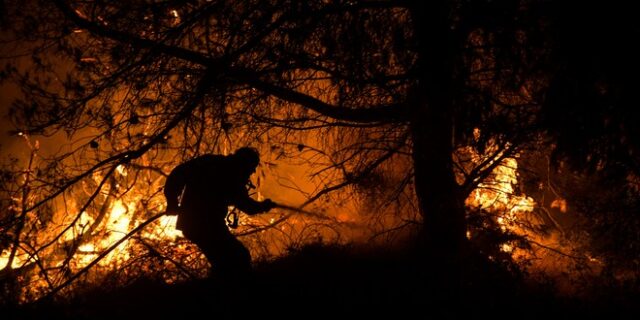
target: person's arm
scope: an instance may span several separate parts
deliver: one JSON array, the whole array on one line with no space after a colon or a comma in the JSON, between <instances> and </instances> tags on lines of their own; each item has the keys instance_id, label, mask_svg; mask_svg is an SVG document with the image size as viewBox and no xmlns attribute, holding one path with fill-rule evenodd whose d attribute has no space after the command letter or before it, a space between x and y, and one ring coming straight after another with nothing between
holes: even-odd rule
<instances>
[{"instance_id":1,"label":"person's arm","mask_svg":"<svg viewBox=\"0 0 640 320\"><path fill-rule=\"evenodd\" d=\"M240 200L236 203L236 207L249 215L253 215L269 211L275 206L273 202L269 199L265 199L264 201L255 201L249 197Z\"/></svg>"},{"instance_id":2,"label":"person's arm","mask_svg":"<svg viewBox=\"0 0 640 320\"><path fill-rule=\"evenodd\" d=\"M235 192L236 196L233 204L239 209L249 215L253 215L269 211L270 210L275 207L275 203L271 199L266 199L263 201L257 201L251 198L248 194L247 190L243 186Z\"/></svg>"}]
</instances>

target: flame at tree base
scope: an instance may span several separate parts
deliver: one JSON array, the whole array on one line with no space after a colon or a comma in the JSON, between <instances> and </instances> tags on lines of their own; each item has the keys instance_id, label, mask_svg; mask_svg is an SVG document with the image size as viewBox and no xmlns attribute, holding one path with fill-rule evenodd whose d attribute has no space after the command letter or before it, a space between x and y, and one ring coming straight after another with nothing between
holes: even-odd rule
<instances>
[{"instance_id":1,"label":"flame at tree base","mask_svg":"<svg viewBox=\"0 0 640 320\"><path fill-rule=\"evenodd\" d=\"M561 230L548 225L539 210L543 210L535 200L525 194L516 194L515 188L518 184L518 155L502 159L486 180L479 184L477 188L471 192L465 202L468 209L468 220L478 222L467 231L467 238L473 242L482 241L473 237L487 231L501 233L493 236L491 245L497 245L497 251L487 250L488 257L493 260L507 258L513 261L531 277L545 282L552 280L561 293L574 295L578 289L575 285L580 278L596 276L602 269L602 262L588 254L580 244L585 239L567 239ZM564 214L567 210L567 204L565 199L555 199L550 206L556 206ZM469 150L463 151L472 154L475 164L485 159ZM494 239L503 239L501 243L496 243Z\"/></svg>"}]
</instances>

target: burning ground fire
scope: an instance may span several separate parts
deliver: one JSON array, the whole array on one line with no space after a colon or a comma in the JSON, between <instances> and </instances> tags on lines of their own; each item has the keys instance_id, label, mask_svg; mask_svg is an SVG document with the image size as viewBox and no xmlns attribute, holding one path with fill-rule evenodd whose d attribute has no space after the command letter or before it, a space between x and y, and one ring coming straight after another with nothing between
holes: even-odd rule
<instances>
[{"instance_id":1,"label":"burning ground fire","mask_svg":"<svg viewBox=\"0 0 640 320\"><path fill-rule=\"evenodd\" d=\"M510 157L504 157L487 178L472 191L464 203L470 210L470 215L485 215L480 226L471 226L467 232L467 238L473 241L475 234L474 230L489 228L488 220L496 224L502 233L510 235L499 246L500 254L506 254L534 277L541 277L555 281L558 289L565 293L572 293L576 288L571 283L579 277L596 274L602 267L601 262L584 251L576 240L567 239L555 220L550 228L542 213L549 219L554 219L534 199L523 193L518 194L516 190L518 183L518 153ZM471 162L478 164L487 160L486 155L496 151L495 146L491 146L484 155L477 154L470 148L465 148L462 152L471 157ZM567 201L558 197L550 203L550 208L557 208L561 214L567 214ZM580 272L571 272L571 270L580 270ZM498 258L490 255L490 259ZM497 159L502 155L498 152Z\"/></svg>"},{"instance_id":2,"label":"burning ground fire","mask_svg":"<svg viewBox=\"0 0 640 320\"><path fill-rule=\"evenodd\" d=\"M135 270L137 262L141 257L152 255L166 256L171 250L171 258L180 260L165 259L154 267L176 271L178 264L192 265L196 270L181 271L198 277L198 271L205 262L198 256L192 257L193 246L179 239L182 235L180 231L175 229L176 216L160 216L137 233L132 234L133 230L140 226L153 215L143 214L140 205L144 197L143 193L129 192L118 193L115 189L119 187L115 182L101 187L100 192L96 199L102 205L98 206L87 206L77 216L68 213L81 211L75 201L68 201L63 204L65 209L57 211L47 226L38 230L17 249L11 263L11 268L20 270L20 279L27 283L20 296L22 301L29 301L40 297L64 284L69 276L91 266L90 270L83 276L85 281L95 284L100 282L110 272L120 270ZM165 204L156 196L146 206L152 212L162 212ZM5 269L11 258L10 249L5 249L0 256L0 269ZM114 180L126 180L127 173L124 166L119 166L114 173ZM28 216L26 225L38 226L38 217ZM101 174L94 174L91 180L96 183L105 179ZM173 276L169 271L165 281L170 282L177 281L179 277ZM149 265L139 269L138 273L150 273ZM73 285L66 290L73 290Z\"/></svg>"},{"instance_id":3,"label":"burning ground fire","mask_svg":"<svg viewBox=\"0 0 640 320\"><path fill-rule=\"evenodd\" d=\"M77 253L68 262L73 270L78 270L86 266L97 257L99 253L105 250L123 238L142 221L132 221L133 214L140 197L132 196L125 196L112 202L105 220L99 223L102 231L100 237L93 237L89 240L81 242L77 247ZM59 244L71 243L86 236L89 230L96 222L95 216L83 210L74 222L68 221L63 216L63 221L59 222L59 226L70 225L57 241ZM140 235L142 239L175 241L177 237L182 236L181 232L175 229L176 216L161 216L152 226L143 230ZM129 241L125 241L112 250L107 256L99 261L99 265L103 266L112 265L120 265L131 258L131 252L129 248ZM24 267L40 259L35 255L31 255L23 250L19 250L12 264L12 268ZM9 250L2 251L0 262L0 268L4 268L8 262ZM125 175L121 165L118 170L120 175ZM54 265L61 265L65 260L58 260ZM108 189L104 194L105 198L109 197ZM102 178L98 174L94 179L98 180Z\"/></svg>"},{"instance_id":4,"label":"burning ground fire","mask_svg":"<svg viewBox=\"0 0 640 320\"><path fill-rule=\"evenodd\" d=\"M160 176L151 181L140 183L143 179L130 179L127 168L121 165L113 170L111 178L102 173L96 173L89 179L80 183L85 190L100 189L94 205L84 206L88 192L84 191L84 198L76 194L73 201L67 201L58 205L54 215L46 226L20 240L26 244L20 246L15 255L11 258L11 248L3 250L0 256L0 270L5 269L11 259L11 269L20 271L20 280L26 284L21 286L20 301L29 302L61 288L66 296L73 296L74 290L81 289L83 283L94 286L107 281L112 281L115 273L116 283L122 284L142 276L158 277L169 284L187 279L205 277L208 271L208 262L195 246L183 237L182 232L176 229L177 215L161 215L165 208L165 199L161 192L164 178ZM293 216L286 212L280 211L263 217L242 216L241 223L234 233L248 236L241 238L252 251L253 258L261 256L257 251L280 255L291 243L311 242L320 232L308 232L321 227L310 227L308 222L319 217ZM26 225L38 225L37 217L28 214ZM68 282L72 276L83 273L82 277L73 282ZM342 218L335 220L349 225L349 219ZM286 237L274 236L275 232ZM262 197L258 191L257 198ZM151 219L155 220L145 226Z\"/></svg>"},{"instance_id":5,"label":"burning ground fire","mask_svg":"<svg viewBox=\"0 0 640 320\"><path fill-rule=\"evenodd\" d=\"M522 236L526 236L527 232L522 226L523 221L530 221L532 217L530 214L534 211L536 204L534 200L526 195L514 195L514 186L518 184L517 173L517 160L513 158L505 158L492 172L493 178L480 183L477 188L473 190L465 202L467 206L476 210L484 210L495 217L495 222L499 225L502 232L510 231ZM514 246L508 243L504 243L500 249L505 252L513 252ZM467 238L473 237L471 231L467 231Z\"/></svg>"}]
</instances>

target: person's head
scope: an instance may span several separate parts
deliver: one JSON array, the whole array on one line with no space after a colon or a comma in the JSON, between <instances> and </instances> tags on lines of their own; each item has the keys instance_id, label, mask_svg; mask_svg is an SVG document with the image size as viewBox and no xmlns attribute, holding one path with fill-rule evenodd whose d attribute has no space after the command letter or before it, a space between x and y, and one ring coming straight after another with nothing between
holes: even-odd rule
<instances>
[{"instance_id":1,"label":"person's head","mask_svg":"<svg viewBox=\"0 0 640 320\"><path fill-rule=\"evenodd\" d=\"M260 160L258 151L256 149L249 147L242 147L235 151L235 153L231 155L235 164L247 175L247 178L253 174L259 164Z\"/></svg>"}]
</instances>

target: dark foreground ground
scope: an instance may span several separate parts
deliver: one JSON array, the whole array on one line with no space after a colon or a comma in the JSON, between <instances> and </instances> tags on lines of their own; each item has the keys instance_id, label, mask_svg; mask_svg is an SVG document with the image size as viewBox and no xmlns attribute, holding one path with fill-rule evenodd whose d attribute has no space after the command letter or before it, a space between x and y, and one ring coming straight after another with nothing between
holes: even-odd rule
<instances>
[{"instance_id":1,"label":"dark foreground ground","mask_svg":"<svg viewBox=\"0 0 640 320\"><path fill-rule=\"evenodd\" d=\"M253 278L247 283L226 284L213 280L202 280L170 285L141 280L127 287L114 290L97 290L64 304L38 304L2 311L0 319L260 319L455 319L554 319L558 318L579 319L640 319L640 296L614 292L595 299L558 298L544 288L524 284L498 267L481 259L470 262L469 273L465 280L463 294L455 301L440 300L441 294L430 289L428 284L428 264L415 259L415 255L408 252L382 253L378 251L365 252L351 248L310 246L277 261L259 265Z\"/></svg>"}]
</instances>

